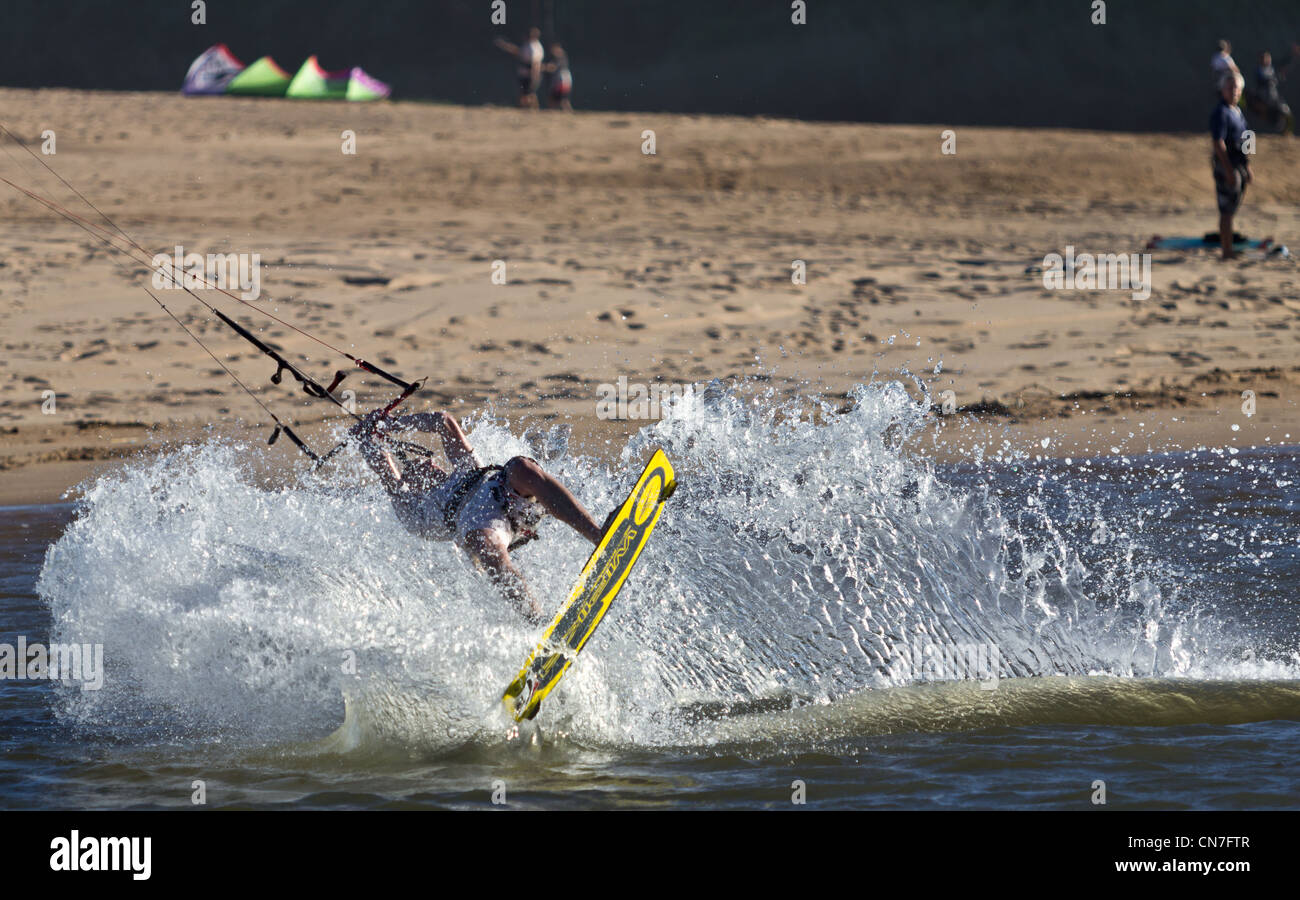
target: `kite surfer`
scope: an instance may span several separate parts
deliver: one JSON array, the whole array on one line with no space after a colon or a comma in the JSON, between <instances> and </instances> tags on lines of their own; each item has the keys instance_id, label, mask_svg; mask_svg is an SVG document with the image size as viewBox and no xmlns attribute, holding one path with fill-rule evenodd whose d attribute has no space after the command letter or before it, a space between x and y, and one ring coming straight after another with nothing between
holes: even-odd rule
<instances>
[{"instance_id":1,"label":"kite surfer","mask_svg":"<svg viewBox=\"0 0 1300 900\"><path fill-rule=\"evenodd\" d=\"M568 489L530 457L516 456L499 466L483 466L454 416L442 411L390 417L376 409L351 428L349 434L358 440L363 458L380 479L404 527L429 540L451 540L467 552L531 624L542 623L542 610L510 556L511 551L537 536L537 526L548 513L597 546L604 531ZM440 438L450 467L445 470L427 458L399 461L381 439L387 432L406 429L431 433Z\"/></svg>"}]
</instances>

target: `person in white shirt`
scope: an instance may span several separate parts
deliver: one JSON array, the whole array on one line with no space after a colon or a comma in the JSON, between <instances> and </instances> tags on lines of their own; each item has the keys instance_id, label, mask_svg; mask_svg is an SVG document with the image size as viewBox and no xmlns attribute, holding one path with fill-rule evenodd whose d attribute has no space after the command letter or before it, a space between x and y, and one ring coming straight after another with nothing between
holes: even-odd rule
<instances>
[{"instance_id":1,"label":"person in white shirt","mask_svg":"<svg viewBox=\"0 0 1300 900\"><path fill-rule=\"evenodd\" d=\"M1220 93L1225 75L1230 73L1241 74L1239 69L1231 55L1231 43L1226 40L1218 40L1218 52L1211 58L1211 67L1212 81L1216 96Z\"/></svg>"},{"instance_id":2,"label":"person in white shirt","mask_svg":"<svg viewBox=\"0 0 1300 900\"><path fill-rule=\"evenodd\" d=\"M548 106L553 109L561 109L567 111L572 111L571 97L572 91L572 77L567 55L559 43L551 46L552 61L547 63L544 68L550 75L550 81L548 95Z\"/></svg>"},{"instance_id":3,"label":"person in white shirt","mask_svg":"<svg viewBox=\"0 0 1300 900\"><path fill-rule=\"evenodd\" d=\"M515 58L516 62L516 75L519 88L518 105L522 108L538 108L538 101L536 93L540 83L543 63L544 49L540 40L541 30L533 26L529 31L527 40L519 46L499 38L494 41L495 45Z\"/></svg>"}]
</instances>

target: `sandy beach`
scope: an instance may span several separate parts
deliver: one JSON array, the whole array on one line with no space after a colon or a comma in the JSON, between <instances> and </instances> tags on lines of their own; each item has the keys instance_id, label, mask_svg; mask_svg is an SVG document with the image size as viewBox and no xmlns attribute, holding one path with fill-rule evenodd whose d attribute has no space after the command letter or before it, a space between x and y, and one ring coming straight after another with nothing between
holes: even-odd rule
<instances>
[{"instance_id":1,"label":"sandy beach","mask_svg":"<svg viewBox=\"0 0 1300 900\"><path fill-rule=\"evenodd\" d=\"M886 126L654 114L551 114L402 102L368 106L52 90L0 90L0 120L38 152L43 130L58 136L51 166L149 250L261 254L262 304L289 322L410 378L431 377L411 409L445 404L464 416L489 404L522 426L567 420L587 447L645 424L595 418L598 384L746 380L747 389L840 399L853 385L911 373L935 395L950 389L957 414L940 417L918 453L947 456L977 444L1063 455L1126 453L1199 446L1286 444L1300 439L1300 279L1294 259L1252 257L1224 264L1210 251L1153 251L1151 296L1135 300L1131 291L1045 290L1037 268L1049 252L1138 253L1153 235L1198 235L1216 227L1205 135L1130 135L1069 131L957 128L955 156L940 153L942 125ZM265 416L139 289L148 276L69 223L0 184L0 504L50 501L100 466L207 431L254 438L270 432ZM1300 141L1262 135L1252 184L1237 229L1300 245ZM339 418L286 386L266 383L273 366L176 291L166 301L307 436ZM82 215L94 215L25 153L6 140L0 174ZM338 362L278 325L260 332L326 379ZM362 407L390 396L374 381L356 382ZM344 130L356 133L356 155L340 152ZM807 284L791 283L794 261L806 262ZM42 413L43 391L55 391L54 414ZM654 131L656 154L642 153L644 131ZM492 283L496 260L505 261L506 284ZM236 306L240 322L274 326ZM1254 394L1253 415L1243 412L1243 391ZM297 461L289 445L277 448L286 465Z\"/></svg>"}]
</instances>

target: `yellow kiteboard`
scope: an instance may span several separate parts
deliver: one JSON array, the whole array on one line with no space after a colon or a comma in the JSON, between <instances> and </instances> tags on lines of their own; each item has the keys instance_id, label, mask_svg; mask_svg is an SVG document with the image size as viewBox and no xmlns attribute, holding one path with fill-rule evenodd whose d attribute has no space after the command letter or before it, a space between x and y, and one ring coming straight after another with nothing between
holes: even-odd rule
<instances>
[{"instance_id":1,"label":"yellow kiteboard","mask_svg":"<svg viewBox=\"0 0 1300 900\"><path fill-rule=\"evenodd\" d=\"M655 451L632 491L617 511L600 542L587 561L568 598L503 696L503 703L516 721L535 718L542 701L555 687L596 628L626 580L657 522L665 502L676 489L673 468L661 449Z\"/></svg>"}]
</instances>

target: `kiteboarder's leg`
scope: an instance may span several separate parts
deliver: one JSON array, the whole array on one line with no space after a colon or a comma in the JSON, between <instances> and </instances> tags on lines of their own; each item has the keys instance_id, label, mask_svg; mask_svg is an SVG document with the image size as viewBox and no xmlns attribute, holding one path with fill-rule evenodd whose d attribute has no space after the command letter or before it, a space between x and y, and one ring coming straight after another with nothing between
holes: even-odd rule
<instances>
[{"instance_id":1,"label":"kiteboarder's leg","mask_svg":"<svg viewBox=\"0 0 1300 900\"><path fill-rule=\"evenodd\" d=\"M507 461L503 471L508 487L524 498L531 498L541 505L548 513L566 524L595 545L599 544L602 529L576 497L558 480L543 470L539 464L530 458L518 456Z\"/></svg>"},{"instance_id":2,"label":"kiteboarder's leg","mask_svg":"<svg viewBox=\"0 0 1300 900\"><path fill-rule=\"evenodd\" d=\"M375 410L368 414L349 430L348 434L358 441L358 447L365 462L379 477L386 491L394 501L404 498L409 500L408 489L426 490L446 475L441 468L426 459L400 469L393 456L377 439L375 429L384 419L384 410Z\"/></svg>"},{"instance_id":3,"label":"kiteboarder's leg","mask_svg":"<svg viewBox=\"0 0 1300 900\"><path fill-rule=\"evenodd\" d=\"M435 411L394 417L393 421L399 428L410 428L423 432L433 433L441 439L448 458L453 468L477 467L479 464L473 450L455 417L444 411Z\"/></svg>"},{"instance_id":4,"label":"kiteboarder's leg","mask_svg":"<svg viewBox=\"0 0 1300 900\"><path fill-rule=\"evenodd\" d=\"M523 577L510 558L506 541L498 530L486 528L464 533L461 544L469 552L481 569L487 572L502 593L531 624L537 625L544 621L541 607L533 597Z\"/></svg>"}]
</instances>

